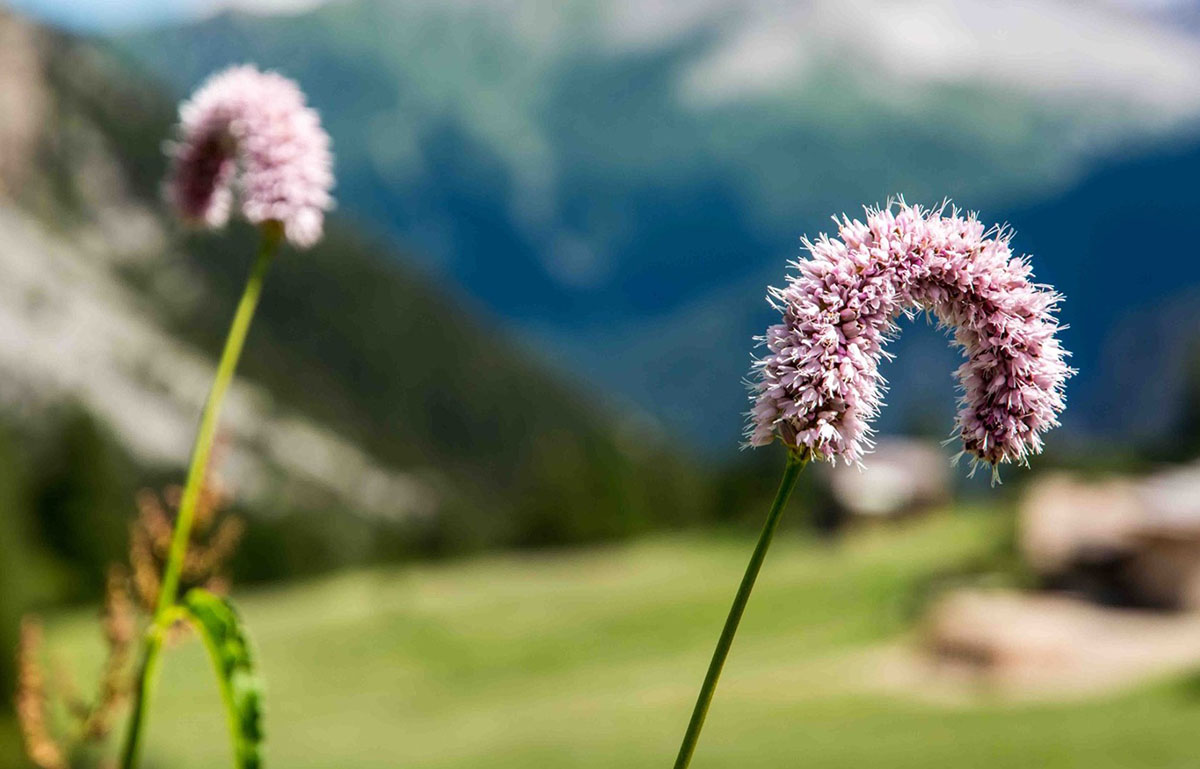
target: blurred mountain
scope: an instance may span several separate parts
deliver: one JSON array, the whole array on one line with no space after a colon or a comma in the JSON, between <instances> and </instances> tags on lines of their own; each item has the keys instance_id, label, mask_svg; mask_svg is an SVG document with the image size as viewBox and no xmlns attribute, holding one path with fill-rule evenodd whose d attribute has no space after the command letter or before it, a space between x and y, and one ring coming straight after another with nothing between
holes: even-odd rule
<instances>
[{"instance_id":1,"label":"blurred mountain","mask_svg":"<svg viewBox=\"0 0 1200 769\"><path fill-rule=\"evenodd\" d=\"M698 484L679 456L647 429L623 419L535 364L489 319L405 266L411 262L335 219L324 242L310 252L284 254L272 273L223 421L229 437L227 473L240 502L269 522L292 512L321 527L318 537L344 543L347 531L364 532L357 555L390 545L366 537L378 527L396 527L392 547L442 550L501 544L531 545L610 537L703 514L690 494ZM255 234L245 226L226 233L186 235L164 215L157 190L166 163L161 147L174 118L174 103L134 69L92 44L47 31L0 10L0 265L0 397L5 419L34 434L68 403L91 415L137 465L176 474L184 462L212 368L253 252ZM284 549L292 531L266 546Z\"/></svg>"},{"instance_id":2,"label":"blurred mountain","mask_svg":"<svg viewBox=\"0 0 1200 769\"><path fill-rule=\"evenodd\" d=\"M731 447L738 433L750 339L770 319L762 299L766 285L779 282L801 234L826 229L829 215L902 192L910 201L937 202L946 196L1019 228L1018 247L1033 253L1040 277L1064 283L1079 365L1094 366L1131 301L1154 301L1173 287L1150 280L1145 292L1120 285L1130 242L1163 233L1163 224L1115 236L1114 223L1180 210L1195 196L1177 147L1194 141L1200 121L1200 42L1175 12L1149 13L1132 3L1070 4L1047 0L1000 8L981 0L771 2L767 0L566 0L560 3L415 0L341 0L286 18L227 13L196 23L123 36L118 45L182 92L221 66L247 59L300 79L335 136L342 206L426 258L425 268L463 288L552 361L707 447ZM933 390L952 392L943 340L920 331L892 370L895 400L924 408L929 360L946 361ZM1069 416L1077 429L1109 422L1099 406L1112 393L1087 394ZM1178 246L1158 254L1163 274L1185 275L1194 253Z\"/></svg>"}]
</instances>

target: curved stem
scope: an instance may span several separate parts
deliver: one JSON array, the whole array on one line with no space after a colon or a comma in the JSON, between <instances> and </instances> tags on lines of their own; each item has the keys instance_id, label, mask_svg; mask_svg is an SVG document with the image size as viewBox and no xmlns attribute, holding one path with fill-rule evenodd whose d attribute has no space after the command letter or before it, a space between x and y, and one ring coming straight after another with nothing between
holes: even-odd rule
<instances>
[{"instance_id":1,"label":"curved stem","mask_svg":"<svg viewBox=\"0 0 1200 769\"><path fill-rule=\"evenodd\" d=\"M218 681L221 698L226 711L227 724L230 734L235 767L243 769L246 765L240 746L240 725L237 706L228 676L224 674L221 665L221 654L212 635L197 624L197 629L202 638Z\"/></svg>"},{"instance_id":2,"label":"curved stem","mask_svg":"<svg viewBox=\"0 0 1200 769\"><path fill-rule=\"evenodd\" d=\"M121 769L134 769L139 761L144 727L161 663L161 654L165 633L178 616L174 611L180 579L188 547L195 510L202 492L217 430L220 410L227 390L232 380L261 292L264 280L281 237L281 228L270 223L263 228L262 241L230 328L211 389L202 414L180 503L154 615L143 642L142 659L120 763Z\"/></svg>"},{"instance_id":3,"label":"curved stem","mask_svg":"<svg viewBox=\"0 0 1200 769\"><path fill-rule=\"evenodd\" d=\"M791 449L789 453L782 480L751 558L734 599L710 663L680 749L673 769L686 769L691 761L721 673L746 606L782 513L800 472L808 462L808 456Z\"/></svg>"}]
</instances>

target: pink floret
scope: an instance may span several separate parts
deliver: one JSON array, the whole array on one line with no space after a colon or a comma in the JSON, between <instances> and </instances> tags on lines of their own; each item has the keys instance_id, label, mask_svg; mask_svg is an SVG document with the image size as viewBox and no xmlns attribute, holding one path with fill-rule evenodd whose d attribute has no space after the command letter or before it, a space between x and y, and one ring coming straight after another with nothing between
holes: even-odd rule
<instances>
[{"instance_id":1,"label":"pink floret","mask_svg":"<svg viewBox=\"0 0 1200 769\"><path fill-rule=\"evenodd\" d=\"M280 223L288 240L297 247L308 248L322 236L324 213L334 205L330 192L334 181L329 137L322 128L317 112L306 105L304 94L294 82L278 74L240 65L212 76L180 108L179 139L170 146L172 165L167 185L167 196L183 220L214 228L225 225L236 200L244 217L253 224Z\"/></svg>"},{"instance_id":2,"label":"pink floret","mask_svg":"<svg viewBox=\"0 0 1200 769\"><path fill-rule=\"evenodd\" d=\"M769 328L763 340L770 353L755 362L752 378L753 404L746 438L749 445L764 445L778 438L790 447L810 452L815 458L859 463L870 446L870 423L879 413L884 385L879 366L900 314L927 310L949 329L968 358L957 372L962 391L955 427L965 452L984 464L1023 462L1043 449L1042 435L1055 426L1065 405L1064 384L1073 373L1057 335L1061 327L1055 317L1060 296L1049 287L1035 283L1027 260L1013 256L1006 230L986 230L974 215L908 206L901 201L882 209L868 209L865 223L843 217L838 223L838 237L804 243L811 257L798 262L786 288L770 290L770 303L782 312L783 322Z\"/></svg>"}]
</instances>

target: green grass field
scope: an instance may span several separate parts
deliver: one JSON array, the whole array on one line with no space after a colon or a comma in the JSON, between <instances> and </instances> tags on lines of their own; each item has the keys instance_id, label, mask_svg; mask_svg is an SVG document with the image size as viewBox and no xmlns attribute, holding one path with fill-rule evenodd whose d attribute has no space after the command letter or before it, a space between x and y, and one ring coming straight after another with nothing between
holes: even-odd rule
<instances>
[{"instance_id":1,"label":"green grass field","mask_svg":"<svg viewBox=\"0 0 1200 769\"><path fill-rule=\"evenodd\" d=\"M269 766L296 769L579 767L669 767L716 636L752 543L750 539L691 536L656 539L626 546L547 555L490 557L464 562L360 572L280 589L236 595L256 639L268 686ZM1200 690L1195 679L1168 681L1093 702L1022 706L983 702L968 707L939 705L898 694L873 693L852 665L856 653L906 632L913 622L914 598L931 578L988 556L1007 527L999 515L977 514L938 518L829 545L786 534L776 541L746 615L693 766L699 769L725 767L1013 767L1159 767L1200 767ZM211 769L230 764L219 699L200 646L193 640L170 653L150 727L148 753L156 767ZM99 658L92 618L76 614L52 623L53 646L85 669Z\"/></svg>"}]
</instances>

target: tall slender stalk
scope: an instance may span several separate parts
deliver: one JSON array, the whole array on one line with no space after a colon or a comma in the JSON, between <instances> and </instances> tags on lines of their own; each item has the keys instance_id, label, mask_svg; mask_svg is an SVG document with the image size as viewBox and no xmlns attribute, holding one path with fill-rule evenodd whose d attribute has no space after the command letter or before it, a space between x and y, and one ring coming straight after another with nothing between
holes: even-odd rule
<instances>
[{"instance_id":1,"label":"tall slender stalk","mask_svg":"<svg viewBox=\"0 0 1200 769\"><path fill-rule=\"evenodd\" d=\"M781 482L759 538L734 599L710 663L673 769L687 769L694 752L718 682L741 619L782 513L793 489L800 472L809 461L809 454L790 449Z\"/></svg>"},{"instance_id":2,"label":"tall slender stalk","mask_svg":"<svg viewBox=\"0 0 1200 769\"><path fill-rule=\"evenodd\" d=\"M176 604L180 579L190 539L195 510L201 495L216 434L221 406L234 374L262 289L265 278L282 236L282 228L275 222L263 226L261 244L228 333L215 377L202 414L176 519L155 611L143 642L142 659L134 694L134 701L123 746L120 765L122 769L134 769L139 763L148 711L161 664L161 654L166 633L177 617Z\"/></svg>"}]
</instances>

